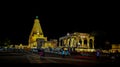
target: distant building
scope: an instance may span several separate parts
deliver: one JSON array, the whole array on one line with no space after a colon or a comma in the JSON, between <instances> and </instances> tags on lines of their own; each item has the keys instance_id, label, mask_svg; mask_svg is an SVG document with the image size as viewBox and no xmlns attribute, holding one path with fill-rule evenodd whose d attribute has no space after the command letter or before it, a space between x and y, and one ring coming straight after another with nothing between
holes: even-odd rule
<instances>
[{"instance_id":1,"label":"distant building","mask_svg":"<svg viewBox=\"0 0 120 67\"><path fill-rule=\"evenodd\" d=\"M110 52L114 52L113 53L117 51L120 52L120 44L112 44L112 49L110 49Z\"/></svg>"}]
</instances>

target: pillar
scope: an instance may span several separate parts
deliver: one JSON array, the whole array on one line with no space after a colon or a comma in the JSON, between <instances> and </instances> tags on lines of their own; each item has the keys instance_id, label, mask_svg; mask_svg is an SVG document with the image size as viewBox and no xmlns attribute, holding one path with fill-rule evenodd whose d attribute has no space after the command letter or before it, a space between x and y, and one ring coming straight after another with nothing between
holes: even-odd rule
<instances>
[{"instance_id":1,"label":"pillar","mask_svg":"<svg viewBox=\"0 0 120 67\"><path fill-rule=\"evenodd\" d=\"M78 48L79 39L80 38L76 37L76 45Z\"/></svg>"},{"instance_id":2,"label":"pillar","mask_svg":"<svg viewBox=\"0 0 120 67\"><path fill-rule=\"evenodd\" d=\"M94 50L94 39L91 40L93 40L92 43L92 47Z\"/></svg>"},{"instance_id":3,"label":"pillar","mask_svg":"<svg viewBox=\"0 0 120 67\"><path fill-rule=\"evenodd\" d=\"M82 40L82 47L84 47L84 39L80 39Z\"/></svg>"},{"instance_id":4,"label":"pillar","mask_svg":"<svg viewBox=\"0 0 120 67\"><path fill-rule=\"evenodd\" d=\"M87 48L91 48L90 47L89 41L90 42L89 38L87 38Z\"/></svg>"},{"instance_id":5,"label":"pillar","mask_svg":"<svg viewBox=\"0 0 120 67\"><path fill-rule=\"evenodd\" d=\"M77 42L75 38L74 38L73 42L73 46L76 47Z\"/></svg>"},{"instance_id":6,"label":"pillar","mask_svg":"<svg viewBox=\"0 0 120 67\"><path fill-rule=\"evenodd\" d=\"M67 45L70 46L70 42L69 44L70 40L68 37L67 41Z\"/></svg>"},{"instance_id":7,"label":"pillar","mask_svg":"<svg viewBox=\"0 0 120 67\"><path fill-rule=\"evenodd\" d=\"M64 44L67 48L67 39L65 37L64 42Z\"/></svg>"},{"instance_id":8,"label":"pillar","mask_svg":"<svg viewBox=\"0 0 120 67\"><path fill-rule=\"evenodd\" d=\"M72 38L70 38L70 47L72 47Z\"/></svg>"}]
</instances>

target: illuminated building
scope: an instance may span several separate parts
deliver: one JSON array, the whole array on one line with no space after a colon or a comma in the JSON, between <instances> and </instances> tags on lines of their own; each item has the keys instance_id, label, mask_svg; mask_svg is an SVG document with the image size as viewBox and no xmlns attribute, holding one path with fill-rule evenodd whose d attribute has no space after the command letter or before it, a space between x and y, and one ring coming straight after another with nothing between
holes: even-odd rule
<instances>
[{"instance_id":1,"label":"illuminated building","mask_svg":"<svg viewBox=\"0 0 120 67\"><path fill-rule=\"evenodd\" d=\"M59 47L64 47L75 48L76 51L94 51L94 36L89 35L91 34L85 33L73 32L75 33L69 34L71 33L67 33L67 35L59 38Z\"/></svg>"},{"instance_id":2,"label":"illuminated building","mask_svg":"<svg viewBox=\"0 0 120 67\"><path fill-rule=\"evenodd\" d=\"M44 37L43 32L41 27L40 22L38 18L38 17L37 15L35 20L34 18L34 24L31 32L29 38L28 44L30 48L34 48L41 47L44 45L45 41L47 41L47 37Z\"/></svg>"},{"instance_id":3,"label":"illuminated building","mask_svg":"<svg viewBox=\"0 0 120 67\"><path fill-rule=\"evenodd\" d=\"M57 40L49 40L51 41L46 41L43 47L44 48L56 48L57 46Z\"/></svg>"},{"instance_id":4,"label":"illuminated building","mask_svg":"<svg viewBox=\"0 0 120 67\"><path fill-rule=\"evenodd\" d=\"M112 47L109 51L113 53L117 52L116 51L120 52L120 44L112 44Z\"/></svg>"},{"instance_id":5,"label":"illuminated building","mask_svg":"<svg viewBox=\"0 0 120 67\"><path fill-rule=\"evenodd\" d=\"M48 41L47 42L47 37L44 37L43 32L41 27L40 22L38 18L38 17L37 15L35 21L34 19L34 23L30 36L29 37L29 41L28 41L30 49L31 48L47 48L52 47L50 48L55 48L57 44L57 40L55 39Z\"/></svg>"}]
</instances>

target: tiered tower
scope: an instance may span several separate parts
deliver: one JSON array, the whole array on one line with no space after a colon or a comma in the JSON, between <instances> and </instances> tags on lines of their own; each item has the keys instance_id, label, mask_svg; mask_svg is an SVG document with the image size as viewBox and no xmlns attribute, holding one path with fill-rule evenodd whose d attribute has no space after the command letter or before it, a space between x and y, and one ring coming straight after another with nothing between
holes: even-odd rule
<instances>
[{"instance_id":1,"label":"tiered tower","mask_svg":"<svg viewBox=\"0 0 120 67\"><path fill-rule=\"evenodd\" d=\"M38 16L36 16L36 18L34 20L34 24L31 32L29 38L28 44L30 48L34 48L35 46L35 48L39 46L37 45L42 45L40 46L44 45L39 42L43 41L41 42L46 41L47 41L47 37L44 37L43 32L41 27L40 22L38 18Z\"/></svg>"}]
</instances>

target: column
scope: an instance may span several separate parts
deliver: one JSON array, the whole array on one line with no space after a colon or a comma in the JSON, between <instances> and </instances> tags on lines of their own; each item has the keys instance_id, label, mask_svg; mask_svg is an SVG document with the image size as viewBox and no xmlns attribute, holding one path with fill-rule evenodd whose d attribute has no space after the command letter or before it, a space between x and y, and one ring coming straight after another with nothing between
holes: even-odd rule
<instances>
[{"instance_id":1,"label":"column","mask_svg":"<svg viewBox=\"0 0 120 67\"><path fill-rule=\"evenodd\" d=\"M76 39L77 43L76 41L77 44L76 45L78 48L79 43L79 39L80 40L77 36ZM81 43L80 42L80 44L81 44Z\"/></svg>"},{"instance_id":2,"label":"column","mask_svg":"<svg viewBox=\"0 0 120 67\"><path fill-rule=\"evenodd\" d=\"M92 47L94 50L94 39L91 40L93 40L92 43Z\"/></svg>"},{"instance_id":3,"label":"column","mask_svg":"<svg viewBox=\"0 0 120 67\"><path fill-rule=\"evenodd\" d=\"M73 46L76 47L76 43L77 43L76 39L74 38L73 42Z\"/></svg>"},{"instance_id":4,"label":"column","mask_svg":"<svg viewBox=\"0 0 120 67\"><path fill-rule=\"evenodd\" d=\"M72 38L70 38L70 47L72 47Z\"/></svg>"},{"instance_id":5,"label":"column","mask_svg":"<svg viewBox=\"0 0 120 67\"><path fill-rule=\"evenodd\" d=\"M84 39L82 37L81 41L82 39L82 47L84 47Z\"/></svg>"},{"instance_id":6,"label":"column","mask_svg":"<svg viewBox=\"0 0 120 67\"><path fill-rule=\"evenodd\" d=\"M70 47L72 47L72 38L70 38Z\"/></svg>"},{"instance_id":7,"label":"column","mask_svg":"<svg viewBox=\"0 0 120 67\"><path fill-rule=\"evenodd\" d=\"M67 38L67 46L69 46L69 38Z\"/></svg>"},{"instance_id":8,"label":"column","mask_svg":"<svg viewBox=\"0 0 120 67\"><path fill-rule=\"evenodd\" d=\"M91 48L90 47L89 41L90 42L89 38L87 38L87 48Z\"/></svg>"},{"instance_id":9,"label":"column","mask_svg":"<svg viewBox=\"0 0 120 67\"><path fill-rule=\"evenodd\" d=\"M67 39L66 38L62 41L64 41L64 44L67 48Z\"/></svg>"},{"instance_id":10,"label":"column","mask_svg":"<svg viewBox=\"0 0 120 67\"><path fill-rule=\"evenodd\" d=\"M71 38L71 45L73 48L74 44L74 38Z\"/></svg>"}]
</instances>

